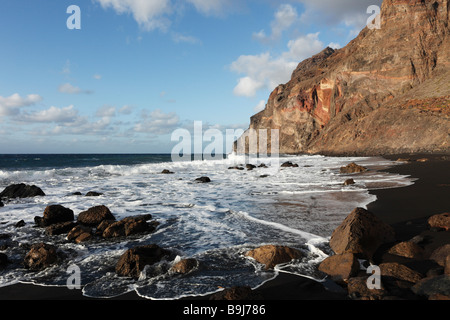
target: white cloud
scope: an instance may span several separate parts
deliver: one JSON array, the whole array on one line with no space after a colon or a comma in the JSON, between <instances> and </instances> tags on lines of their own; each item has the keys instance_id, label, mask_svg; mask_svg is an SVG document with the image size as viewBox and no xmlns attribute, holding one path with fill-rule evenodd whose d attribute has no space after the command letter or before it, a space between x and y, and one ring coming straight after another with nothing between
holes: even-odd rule
<instances>
[{"instance_id":1,"label":"white cloud","mask_svg":"<svg viewBox=\"0 0 450 320\"><path fill-rule=\"evenodd\" d=\"M16 93L8 97L4 97L0 96L0 116L6 116L15 115L20 113L20 108L21 108L33 105L39 102L43 99L40 95L34 94L27 95L26 97L22 97L17 93Z\"/></svg>"},{"instance_id":2,"label":"white cloud","mask_svg":"<svg viewBox=\"0 0 450 320\"><path fill-rule=\"evenodd\" d=\"M180 118L175 112L165 113L162 110L158 109L148 114L143 112L141 121L134 126L134 131L139 132L158 134L167 134L171 132L180 126Z\"/></svg>"},{"instance_id":3,"label":"white cloud","mask_svg":"<svg viewBox=\"0 0 450 320\"><path fill-rule=\"evenodd\" d=\"M116 108L113 106L104 105L98 109L96 113L96 117L114 117L116 113Z\"/></svg>"},{"instance_id":4,"label":"white cloud","mask_svg":"<svg viewBox=\"0 0 450 320\"><path fill-rule=\"evenodd\" d=\"M298 19L298 14L295 8L288 4L283 4L279 6L279 7L271 24L271 35L267 36L264 30L253 34L253 37L258 40L265 42L270 41L274 41L279 40L283 32L291 27L294 22Z\"/></svg>"},{"instance_id":5,"label":"white cloud","mask_svg":"<svg viewBox=\"0 0 450 320\"><path fill-rule=\"evenodd\" d=\"M176 43L181 43L196 44L200 44L201 42L199 39L192 36L189 36L177 33L173 33L172 36L173 41Z\"/></svg>"},{"instance_id":6,"label":"white cloud","mask_svg":"<svg viewBox=\"0 0 450 320\"><path fill-rule=\"evenodd\" d=\"M64 83L66 84L63 84L58 87L58 91L62 93L71 94L91 94L94 93L90 90L85 90L78 88L80 87L73 86L73 85L69 83Z\"/></svg>"},{"instance_id":7,"label":"white cloud","mask_svg":"<svg viewBox=\"0 0 450 320\"><path fill-rule=\"evenodd\" d=\"M150 31L157 29L164 31L166 31L170 25L170 21L167 16L172 12L171 0L96 0L104 9L110 8L114 9L119 14L132 14L137 23L145 30Z\"/></svg>"},{"instance_id":8,"label":"white cloud","mask_svg":"<svg viewBox=\"0 0 450 320\"><path fill-rule=\"evenodd\" d=\"M98 74L94 74L93 77L93 78L97 80L101 80L102 79L102 75Z\"/></svg>"},{"instance_id":9,"label":"white cloud","mask_svg":"<svg viewBox=\"0 0 450 320\"><path fill-rule=\"evenodd\" d=\"M25 122L52 123L50 122L61 123L66 123L75 122L78 117L78 111L74 109L74 105L70 105L70 106L62 108L58 108L53 106L46 110L38 111L30 113L23 113L14 120Z\"/></svg>"},{"instance_id":10,"label":"white cloud","mask_svg":"<svg viewBox=\"0 0 450 320\"><path fill-rule=\"evenodd\" d=\"M231 64L230 69L237 73L246 75L238 80L238 84L234 89L234 94L240 96L253 97L259 89L273 90L277 86L290 80L292 73L299 63L305 59L321 51L325 48L324 44L319 40L319 33L315 33L302 36L288 42L287 46L288 50L279 55L278 57L274 57L268 52L257 55L243 55Z\"/></svg>"},{"instance_id":11,"label":"white cloud","mask_svg":"<svg viewBox=\"0 0 450 320\"><path fill-rule=\"evenodd\" d=\"M196 9L196 10L205 15L210 16L210 15L221 16L238 6L241 5L242 0L187 0L187 2L192 4Z\"/></svg>"},{"instance_id":12,"label":"white cloud","mask_svg":"<svg viewBox=\"0 0 450 320\"><path fill-rule=\"evenodd\" d=\"M134 108L128 105L126 105L124 106L118 110L119 113L124 115L128 115L132 113L133 109Z\"/></svg>"}]
</instances>

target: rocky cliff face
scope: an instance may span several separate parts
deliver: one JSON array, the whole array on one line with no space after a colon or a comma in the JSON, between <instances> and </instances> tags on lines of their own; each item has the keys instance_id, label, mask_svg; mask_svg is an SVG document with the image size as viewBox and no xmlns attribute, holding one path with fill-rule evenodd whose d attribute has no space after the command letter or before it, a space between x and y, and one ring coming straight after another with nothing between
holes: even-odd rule
<instances>
[{"instance_id":1,"label":"rocky cliff face","mask_svg":"<svg viewBox=\"0 0 450 320\"><path fill-rule=\"evenodd\" d=\"M450 0L384 0L381 10L381 29L363 29L359 35L344 48L337 50L328 48L299 64L288 83L278 86L271 94L264 110L251 118L250 129L279 129L280 153L317 153L335 155L353 154L362 155L388 154L407 152L450 152L450 31L449 22ZM244 135L237 141L236 146L241 143L248 148ZM270 138L267 146L270 153Z\"/></svg>"}]
</instances>

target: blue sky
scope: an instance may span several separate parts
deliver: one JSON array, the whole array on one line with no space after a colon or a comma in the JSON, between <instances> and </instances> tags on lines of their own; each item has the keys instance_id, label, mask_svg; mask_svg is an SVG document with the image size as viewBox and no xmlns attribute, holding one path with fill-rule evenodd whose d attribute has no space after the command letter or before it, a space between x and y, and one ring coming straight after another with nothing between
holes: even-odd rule
<instances>
[{"instance_id":1,"label":"blue sky","mask_svg":"<svg viewBox=\"0 0 450 320\"><path fill-rule=\"evenodd\" d=\"M381 0L289 0L283 1L263 0L1 0L0 5L0 153L169 153L176 142L171 141L171 133L178 128L192 128L194 121L202 121L204 128L231 129L247 129L251 116L264 107L270 93L278 84L287 82L298 63L328 46L343 47L363 29L368 17L367 6L381 4ZM66 22L71 15L66 12L69 5L77 5L81 11L81 29L69 30Z\"/></svg>"}]
</instances>

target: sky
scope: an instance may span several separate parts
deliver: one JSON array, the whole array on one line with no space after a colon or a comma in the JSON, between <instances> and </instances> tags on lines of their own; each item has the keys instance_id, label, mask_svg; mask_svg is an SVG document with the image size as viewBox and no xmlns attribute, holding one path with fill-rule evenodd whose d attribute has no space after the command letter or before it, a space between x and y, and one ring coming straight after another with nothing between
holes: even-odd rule
<instances>
[{"instance_id":1,"label":"sky","mask_svg":"<svg viewBox=\"0 0 450 320\"><path fill-rule=\"evenodd\" d=\"M287 82L298 63L328 47L342 48L362 30L371 14L366 11L370 5L382 5L380 0L128 0L3 0L0 3L0 153L170 153L177 142L171 137L175 130L182 129L192 132L194 122L202 124L202 130L246 130L251 116L263 109L271 92L278 85ZM80 11L67 10L76 5ZM228 149L233 141L225 141Z\"/></svg>"}]
</instances>

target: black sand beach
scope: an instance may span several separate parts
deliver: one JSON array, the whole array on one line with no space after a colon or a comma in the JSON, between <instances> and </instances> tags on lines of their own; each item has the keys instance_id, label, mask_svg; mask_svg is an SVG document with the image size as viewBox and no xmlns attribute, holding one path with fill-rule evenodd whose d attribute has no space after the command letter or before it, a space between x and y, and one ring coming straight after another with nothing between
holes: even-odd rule
<instances>
[{"instance_id":1,"label":"black sand beach","mask_svg":"<svg viewBox=\"0 0 450 320\"><path fill-rule=\"evenodd\" d=\"M450 232L434 232L429 230L426 221L429 216L450 211L450 156L436 155L396 155L387 157L394 160L401 158L410 158L409 162L387 169L388 171L410 176L418 180L413 185L402 188L383 190L376 190L371 192L377 196L377 200L368 206L369 210L394 227L398 240L407 240L421 233L428 236L428 240L424 249L429 252L441 245L450 243ZM325 289L323 285L312 280L289 274L281 273L277 278L264 284L254 291L262 301L319 300L346 300L349 298L343 293L333 292ZM5 300L101 300L84 297L79 290L71 290L64 288L34 286L25 284L18 284L0 288L0 299L5 306ZM112 299L108 301L145 300L132 293ZM209 299L209 296L183 299L182 305L190 301L204 301ZM416 161L426 157L428 161Z\"/></svg>"}]
</instances>

